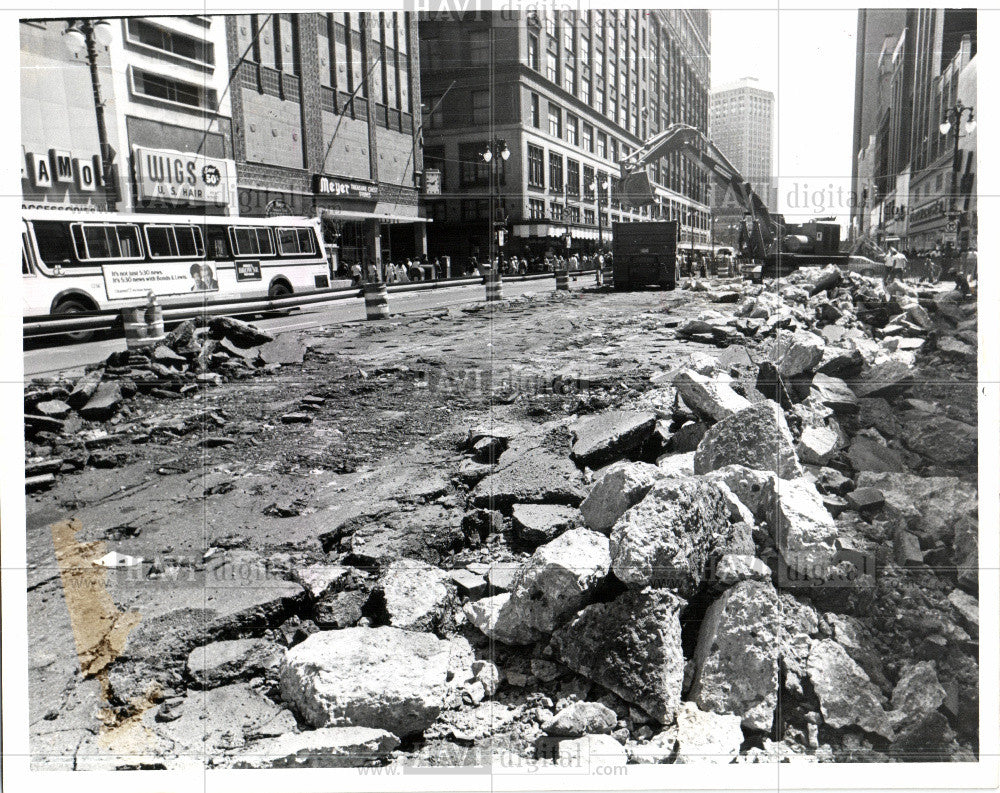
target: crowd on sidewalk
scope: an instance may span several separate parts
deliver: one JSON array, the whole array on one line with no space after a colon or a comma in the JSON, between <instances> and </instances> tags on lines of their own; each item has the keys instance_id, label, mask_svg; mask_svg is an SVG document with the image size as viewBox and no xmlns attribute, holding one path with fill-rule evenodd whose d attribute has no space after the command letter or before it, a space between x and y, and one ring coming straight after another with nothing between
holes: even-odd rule
<instances>
[{"instance_id":1,"label":"crowd on sidewalk","mask_svg":"<svg viewBox=\"0 0 1000 793\"><path fill-rule=\"evenodd\" d=\"M356 285L365 280L375 282L384 280L385 284L393 284L435 280L451 277L467 277L482 273L489 260L480 261L474 254L463 262L457 262L452 258L443 263L440 257L430 260L425 256L418 259L407 259L396 262L386 262L383 266L384 273L380 276L374 264L364 268L361 263L342 264L339 270L345 277L349 276ZM572 253L568 256L560 254L548 254L541 256L500 255L494 258L491 269L505 276L513 276L566 270L572 272L611 267L613 262L612 253L580 254Z\"/></svg>"}]
</instances>

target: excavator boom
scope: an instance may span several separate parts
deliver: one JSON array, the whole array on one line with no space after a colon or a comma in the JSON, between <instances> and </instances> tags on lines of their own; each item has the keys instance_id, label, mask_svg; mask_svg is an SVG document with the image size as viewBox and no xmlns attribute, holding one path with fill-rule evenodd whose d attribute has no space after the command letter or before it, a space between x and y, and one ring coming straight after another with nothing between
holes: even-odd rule
<instances>
[{"instance_id":1,"label":"excavator boom","mask_svg":"<svg viewBox=\"0 0 1000 793\"><path fill-rule=\"evenodd\" d=\"M764 203L724 154L699 130L689 125L677 123L670 126L647 141L638 149L620 162L621 176L621 199L631 204L648 204L653 202L654 192L645 169L647 165L675 152L679 152L705 169L734 198L750 217L743 235L745 254L754 259L761 259L773 252L779 229Z\"/></svg>"}]
</instances>

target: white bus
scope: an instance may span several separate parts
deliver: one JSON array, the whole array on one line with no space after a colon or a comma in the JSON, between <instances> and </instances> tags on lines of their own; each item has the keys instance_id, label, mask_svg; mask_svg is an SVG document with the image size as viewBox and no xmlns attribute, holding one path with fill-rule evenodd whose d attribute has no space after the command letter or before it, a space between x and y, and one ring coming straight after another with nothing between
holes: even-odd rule
<instances>
[{"instance_id":1,"label":"white bus","mask_svg":"<svg viewBox=\"0 0 1000 793\"><path fill-rule=\"evenodd\" d=\"M107 310L144 304L152 291L163 306L182 309L190 307L192 316L203 306L228 300L279 298L329 288L331 265L326 256L317 220L298 217L252 218L86 212L58 210L24 210L22 242L23 317L29 318ZM76 338L87 337L85 333L71 334Z\"/></svg>"}]
</instances>

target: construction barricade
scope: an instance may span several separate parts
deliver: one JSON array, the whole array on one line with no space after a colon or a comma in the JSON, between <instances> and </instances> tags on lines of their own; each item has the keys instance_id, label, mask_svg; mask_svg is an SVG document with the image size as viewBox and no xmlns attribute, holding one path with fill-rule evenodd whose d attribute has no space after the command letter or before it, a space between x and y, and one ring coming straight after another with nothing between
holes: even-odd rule
<instances>
[{"instance_id":1,"label":"construction barricade","mask_svg":"<svg viewBox=\"0 0 1000 793\"><path fill-rule=\"evenodd\" d=\"M367 282L363 284L363 292L365 301L366 313L366 319L373 320L389 319L388 297L386 284L382 282Z\"/></svg>"},{"instance_id":2,"label":"construction barricade","mask_svg":"<svg viewBox=\"0 0 1000 793\"><path fill-rule=\"evenodd\" d=\"M555 282L557 291L569 291L569 274L568 270L559 270L555 272Z\"/></svg>"}]
</instances>

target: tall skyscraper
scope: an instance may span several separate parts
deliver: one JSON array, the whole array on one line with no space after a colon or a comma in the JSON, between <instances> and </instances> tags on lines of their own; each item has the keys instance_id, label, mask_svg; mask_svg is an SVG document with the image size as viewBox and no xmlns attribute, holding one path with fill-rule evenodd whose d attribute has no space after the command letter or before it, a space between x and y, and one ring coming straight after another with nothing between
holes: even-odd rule
<instances>
[{"instance_id":1,"label":"tall skyscraper","mask_svg":"<svg viewBox=\"0 0 1000 793\"><path fill-rule=\"evenodd\" d=\"M752 186L755 192L767 203L771 202L772 184L774 96L772 92L760 88L756 78L746 77L734 84L724 86L712 91L710 105L709 124L710 136L713 141Z\"/></svg>"}]
</instances>

